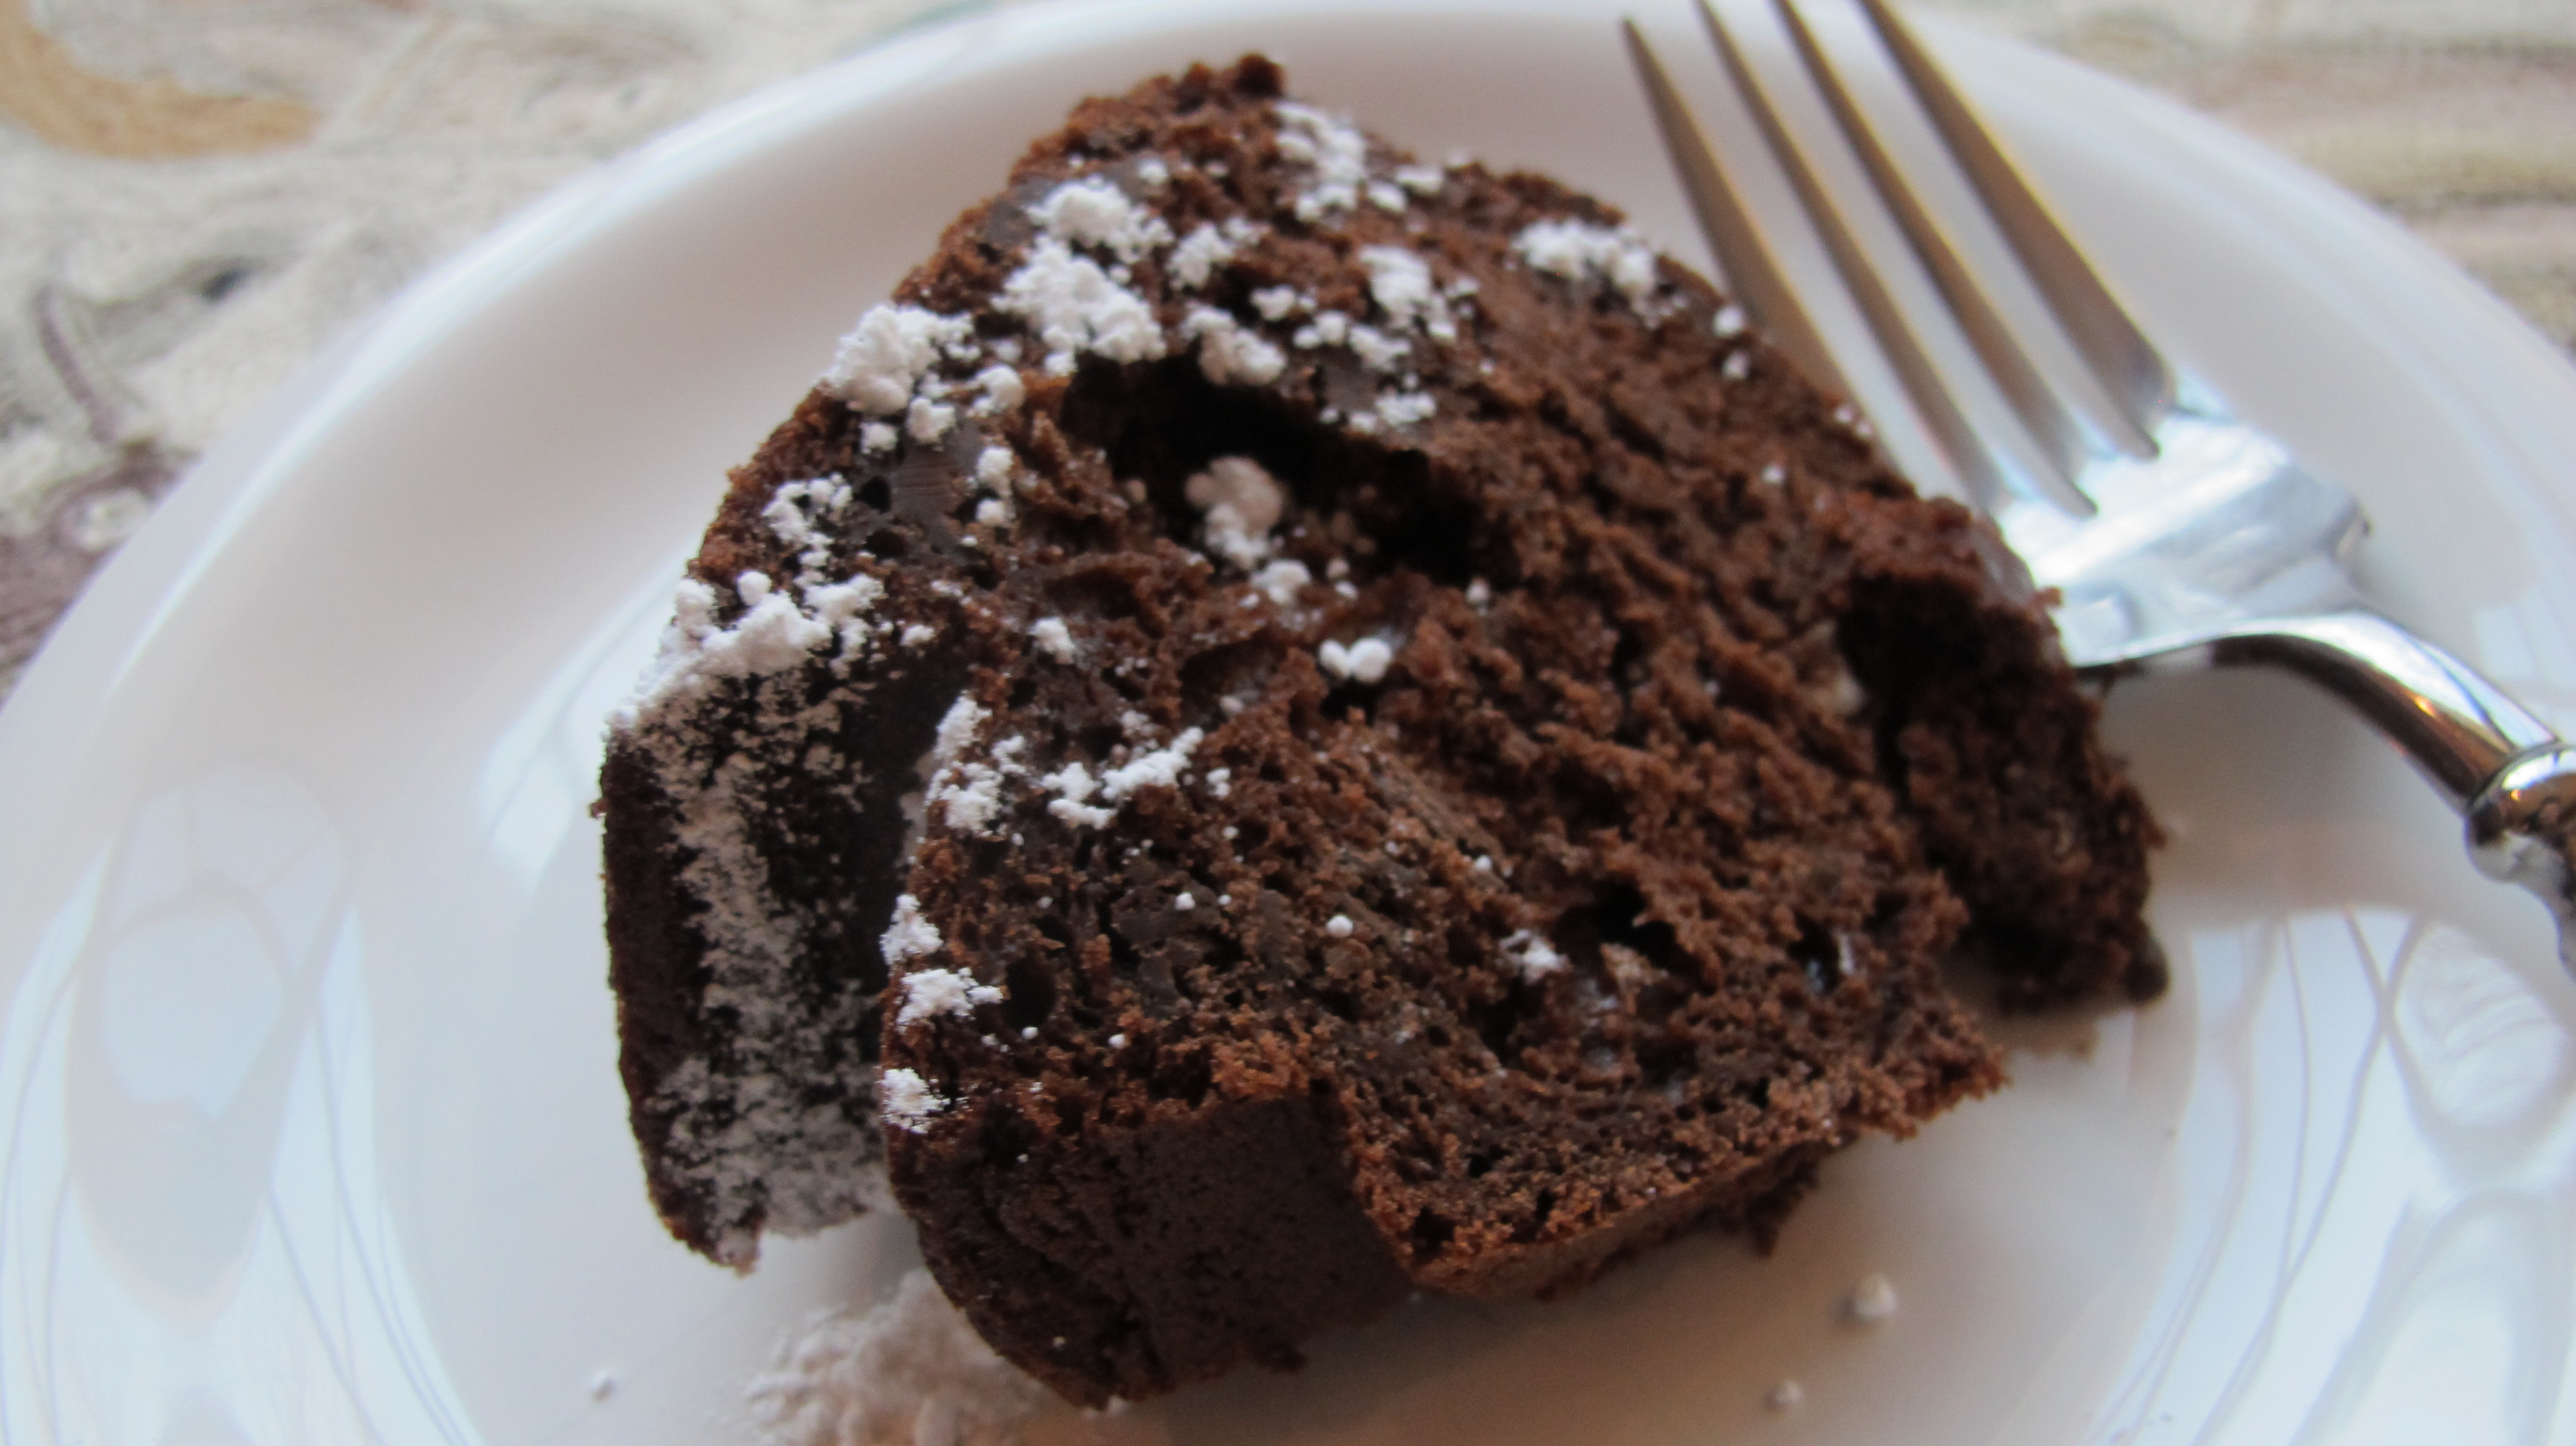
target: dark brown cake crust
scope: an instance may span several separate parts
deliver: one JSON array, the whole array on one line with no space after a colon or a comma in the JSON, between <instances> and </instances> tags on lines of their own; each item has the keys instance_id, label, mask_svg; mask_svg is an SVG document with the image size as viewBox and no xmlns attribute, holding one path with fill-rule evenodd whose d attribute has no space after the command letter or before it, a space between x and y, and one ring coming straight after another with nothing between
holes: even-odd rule
<instances>
[{"instance_id":1,"label":"dark brown cake crust","mask_svg":"<svg viewBox=\"0 0 2576 1446\"><path fill-rule=\"evenodd\" d=\"M2153 825L2094 739L2095 712L1988 531L1888 473L1860 427L1741 326L1708 284L1640 245L1605 207L1539 177L1428 167L1279 98L1278 72L1257 58L1085 104L854 333L833 373L743 469L692 570L670 652L611 747L603 794L625 1072L657 1205L683 1240L741 1264L762 1226L804 1228L850 1213L879 1063L890 1167L935 1276L994 1347L1075 1401L1142 1396L1249 1361L1292 1364L1300 1340L1428 1289L1485 1297L1571 1288L1635 1250L1707 1221L1769 1232L1827 1154L1866 1132L1898 1133L1999 1079L1995 1056L1936 968L1962 938L1991 957L2020 1003L2161 987L2140 917Z\"/></svg>"}]
</instances>

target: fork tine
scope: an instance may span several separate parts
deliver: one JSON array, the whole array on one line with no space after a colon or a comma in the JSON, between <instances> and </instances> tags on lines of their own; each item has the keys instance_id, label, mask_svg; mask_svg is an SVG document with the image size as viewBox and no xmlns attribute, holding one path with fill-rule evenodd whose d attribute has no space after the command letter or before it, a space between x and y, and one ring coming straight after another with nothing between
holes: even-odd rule
<instances>
[{"instance_id":1,"label":"fork tine","mask_svg":"<svg viewBox=\"0 0 2576 1446\"><path fill-rule=\"evenodd\" d=\"M1704 235L1736 297L1766 336L1822 385L1847 396L1850 390L1812 323L1772 259L1699 124L1632 19L1621 21L1632 61L1646 89L1659 130Z\"/></svg>"},{"instance_id":2,"label":"fork tine","mask_svg":"<svg viewBox=\"0 0 2576 1446\"><path fill-rule=\"evenodd\" d=\"M2117 407L2123 444L2144 458L2155 455L2154 429L2174 404L2175 384L2171 368L2128 315L1887 0L1859 0L1865 13L1941 136L2080 353Z\"/></svg>"},{"instance_id":3,"label":"fork tine","mask_svg":"<svg viewBox=\"0 0 2576 1446\"><path fill-rule=\"evenodd\" d=\"M1808 72L1880 196L2023 427L2035 441L2063 487L2059 501L2087 514L2092 506L2075 487L2088 446L2079 424L2038 372L1935 222L1908 186L1792 0L1773 0L1773 6Z\"/></svg>"},{"instance_id":4,"label":"fork tine","mask_svg":"<svg viewBox=\"0 0 2576 1446\"><path fill-rule=\"evenodd\" d=\"M1735 86L1822 240L1835 266L1921 418L1974 503L1991 514L2002 506L2010 489L1993 454L1980 443L1794 141L1788 135L1773 106L1710 0L1698 0L1699 14Z\"/></svg>"}]
</instances>

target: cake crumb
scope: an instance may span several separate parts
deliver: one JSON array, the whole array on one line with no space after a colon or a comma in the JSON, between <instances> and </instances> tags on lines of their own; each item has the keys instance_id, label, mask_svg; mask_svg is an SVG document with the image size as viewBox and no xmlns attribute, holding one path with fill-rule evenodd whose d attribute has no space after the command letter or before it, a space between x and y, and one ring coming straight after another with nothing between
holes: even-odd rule
<instances>
[{"instance_id":1,"label":"cake crumb","mask_svg":"<svg viewBox=\"0 0 2576 1446\"><path fill-rule=\"evenodd\" d=\"M1899 1304L1897 1293L1890 1280L1884 1274L1872 1272L1856 1283L1847 1296L1844 1305L1845 1314L1854 1322L1865 1325L1880 1325L1894 1316Z\"/></svg>"}]
</instances>

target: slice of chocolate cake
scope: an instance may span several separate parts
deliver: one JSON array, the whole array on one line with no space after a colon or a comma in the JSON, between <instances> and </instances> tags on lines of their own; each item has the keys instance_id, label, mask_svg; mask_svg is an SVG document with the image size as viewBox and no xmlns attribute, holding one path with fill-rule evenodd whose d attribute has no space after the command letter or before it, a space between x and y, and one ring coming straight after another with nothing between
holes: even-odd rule
<instances>
[{"instance_id":1,"label":"slice of chocolate cake","mask_svg":"<svg viewBox=\"0 0 2576 1446\"><path fill-rule=\"evenodd\" d=\"M1328 114L1282 99L1277 69L1255 58L1087 104L850 334L820 386L741 470L690 572L661 664L613 735L604 780L611 940L634 1122L657 1206L683 1240L740 1266L763 1229L810 1230L856 1212L880 1138L934 1274L995 1348L1075 1401L1141 1396L1250 1361L1293 1363L1300 1340L1426 1289L1483 1297L1571 1289L1623 1255L1706 1221L1769 1232L1830 1152L1869 1132L1897 1134L1999 1079L1995 1054L1936 967L1958 945L1982 951L2021 1003L2161 987L2140 917L2152 824L2094 738L2095 717L2010 557L1959 507L1919 499L1882 464L1852 412L1803 381L1708 284L1647 246L1606 207L1542 178L1418 163Z\"/></svg>"}]
</instances>

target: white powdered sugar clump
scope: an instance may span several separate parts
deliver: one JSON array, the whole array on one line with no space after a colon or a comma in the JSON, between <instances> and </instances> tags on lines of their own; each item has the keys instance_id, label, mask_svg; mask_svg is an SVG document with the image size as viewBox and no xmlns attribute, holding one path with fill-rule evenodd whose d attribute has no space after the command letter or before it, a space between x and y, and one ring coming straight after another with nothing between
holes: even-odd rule
<instances>
[{"instance_id":1,"label":"white powdered sugar clump","mask_svg":"<svg viewBox=\"0 0 2576 1446\"><path fill-rule=\"evenodd\" d=\"M1397 330L1418 330L1438 342L1453 342L1458 335L1447 299L1435 285L1427 260L1410 249L1392 246L1370 246L1359 249L1358 258L1369 274L1371 298Z\"/></svg>"},{"instance_id":2,"label":"white powdered sugar clump","mask_svg":"<svg viewBox=\"0 0 2576 1446\"><path fill-rule=\"evenodd\" d=\"M897 1027L908 1026L942 1015L967 1016L977 1006L999 1003L1006 997L1002 989L981 983L964 970L926 969L903 976L900 982L904 998L896 1016Z\"/></svg>"},{"instance_id":3,"label":"white powdered sugar clump","mask_svg":"<svg viewBox=\"0 0 2576 1446\"><path fill-rule=\"evenodd\" d=\"M820 581L820 568L828 561L832 536L823 524L839 518L851 497L851 490L845 480L836 475L783 483L761 514L764 522L781 542L798 553L801 580Z\"/></svg>"},{"instance_id":4,"label":"white powdered sugar clump","mask_svg":"<svg viewBox=\"0 0 2576 1446\"><path fill-rule=\"evenodd\" d=\"M1400 369L1410 354L1410 341L1360 322L1337 310L1323 310L1292 334L1292 345L1304 350L1332 346L1347 347L1369 370L1390 374Z\"/></svg>"},{"instance_id":5,"label":"white powdered sugar clump","mask_svg":"<svg viewBox=\"0 0 2576 1446\"><path fill-rule=\"evenodd\" d=\"M1006 364L994 363L977 372L971 380L971 385L982 394L969 408L971 414L980 417L992 416L1018 407L1025 398L1024 384L1016 368Z\"/></svg>"},{"instance_id":6,"label":"white powdered sugar clump","mask_svg":"<svg viewBox=\"0 0 2576 1446\"><path fill-rule=\"evenodd\" d=\"M914 896L906 893L898 896L892 921L880 938L881 952L889 965L899 965L906 960L938 951L944 943L937 927L923 917Z\"/></svg>"},{"instance_id":7,"label":"white powdered sugar clump","mask_svg":"<svg viewBox=\"0 0 2576 1446\"><path fill-rule=\"evenodd\" d=\"M1312 573L1304 563L1291 559L1283 559L1268 564L1250 578L1252 587L1277 606L1285 608L1295 603L1301 590L1313 583Z\"/></svg>"},{"instance_id":8,"label":"white powdered sugar clump","mask_svg":"<svg viewBox=\"0 0 2576 1446\"><path fill-rule=\"evenodd\" d=\"M1287 357L1274 343L1240 324L1233 316L1217 308L1203 306L1192 309L1180 328L1183 337L1198 341L1201 369L1210 381L1220 385L1266 385L1277 380L1286 367Z\"/></svg>"},{"instance_id":9,"label":"white powdered sugar clump","mask_svg":"<svg viewBox=\"0 0 2576 1446\"><path fill-rule=\"evenodd\" d=\"M1338 641L1327 640L1318 648L1318 662L1324 671L1335 678L1371 685L1382 682L1395 656L1387 640L1371 637L1346 646Z\"/></svg>"},{"instance_id":10,"label":"white powdered sugar clump","mask_svg":"<svg viewBox=\"0 0 2576 1446\"><path fill-rule=\"evenodd\" d=\"M1347 326L1344 343L1369 370L1383 374L1390 374L1399 370L1410 356L1411 343L1366 324L1354 323Z\"/></svg>"},{"instance_id":11,"label":"white powdered sugar clump","mask_svg":"<svg viewBox=\"0 0 2576 1446\"><path fill-rule=\"evenodd\" d=\"M1312 223L1331 211L1356 207L1369 178L1366 135L1348 121L1306 105L1290 101L1278 101L1273 108L1280 124L1275 141L1282 155L1312 170L1312 183L1293 203L1299 219Z\"/></svg>"},{"instance_id":12,"label":"white powdered sugar clump","mask_svg":"<svg viewBox=\"0 0 2576 1446\"><path fill-rule=\"evenodd\" d=\"M990 836L991 827L1003 809L1002 788L1006 779L1026 776L1027 770L1021 759L1028 740L1016 736L999 741L992 747L989 761L970 760L965 756L977 731L989 715L984 708L962 693L937 727L933 748L925 761L930 773L923 795L925 810L935 809L950 828L973 835ZM898 927L911 900L908 895L898 901ZM935 948L938 935L930 935Z\"/></svg>"},{"instance_id":13,"label":"white powdered sugar clump","mask_svg":"<svg viewBox=\"0 0 2576 1446\"><path fill-rule=\"evenodd\" d=\"M1283 515L1286 491L1259 463L1248 457L1230 456L1213 459L1204 471L1188 477L1184 485L1185 499L1202 512L1208 546L1238 567L1250 571L1270 554L1269 534Z\"/></svg>"},{"instance_id":14,"label":"white powdered sugar clump","mask_svg":"<svg viewBox=\"0 0 2576 1446\"><path fill-rule=\"evenodd\" d=\"M1566 968L1566 959L1545 940L1531 930L1520 930L1506 937L1500 945L1502 955L1525 979L1535 981Z\"/></svg>"},{"instance_id":15,"label":"white powdered sugar clump","mask_svg":"<svg viewBox=\"0 0 2576 1446\"><path fill-rule=\"evenodd\" d=\"M934 765L943 765L954 761L972 740L974 733L988 715L987 711L970 697L961 694L943 716L935 732L932 759Z\"/></svg>"},{"instance_id":16,"label":"white powdered sugar clump","mask_svg":"<svg viewBox=\"0 0 2576 1446\"><path fill-rule=\"evenodd\" d=\"M684 1059L656 1084L648 1107L671 1122L654 1167L699 1198L712 1255L731 1265L748 1266L758 1253L754 1219L781 1233L806 1234L853 1216L882 1195L880 1173L850 1166L877 1158L879 1133L868 1109L876 1072L845 1047L870 1001L855 988L794 983L830 921L780 899L752 824L781 779L820 758L858 783L868 769L831 753L832 711L811 706L812 666L821 662L838 674L868 646L883 585L867 572L825 581L849 488L838 476L782 483L761 512L761 522L796 557L797 575L785 584L748 570L726 587L691 577L679 584L662 650L634 700L613 719L614 745L642 761L672 809L676 892L700 904L689 925L702 946L703 1007L735 1019L723 1069L705 1055ZM731 748L704 727L711 710L749 709L760 748ZM718 621L729 603L739 606L729 626Z\"/></svg>"},{"instance_id":17,"label":"white powdered sugar clump","mask_svg":"<svg viewBox=\"0 0 2576 1446\"><path fill-rule=\"evenodd\" d=\"M925 1132L930 1124L953 1103L910 1069L896 1068L883 1071L878 1083L878 1106L880 1115L890 1124L915 1134Z\"/></svg>"},{"instance_id":18,"label":"white powdered sugar clump","mask_svg":"<svg viewBox=\"0 0 2576 1446\"><path fill-rule=\"evenodd\" d=\"M1352 415L1348 424L1355 432L1370 433L1380 430L1397 430L1423 422L1436 413L1436 401L1431 395L1421 392L1380 393L1370 410Z\"/></svg>"},{"instance_id":19,"label":"white powdered sugar clump","mask_svg":"<svg viewBox=\"0 0 2576 1446\"><path fill-rule=\"evenodd\" d=\"M1159 214L1148 207L1139 206L1107 180L1095 177L1064 182L1027 210L1029 215L1046 233L1073 245L1096 247L1113 253L1121 262L1131 263L1172 242L1172 230Z\"/></svg>"},{"instance_id":20,"label":"white powdered sugar clump","mask_svg":"<svg viewBox=\"0 0 2576 1446\"><path fill-rule=\"evenodd\" d=\"M906 413L905 433L915 441L925 445L938 441L953 427L956 419L956 410L953 405L933 401L926 397L914 397Z\"/></svg>"},{"instance_id":21,"label":"white powdered sugar clump","mask_svg":"<svg viewBox=\"0 0 2576 1446\"><path fill-rule=\"evenodd\" d=\"M1312 301L1292 287L1284 284L1254 290L1249 297L1257 312L1266 320L1277 322L1300 310L1312 310Z\"/></svg>"},{"instance_id":22,"label":"white powdered sugar clump","mask_svg":"<svg viewBox=\"0 0 2576 1446\"><path fill-rule=\"evenodd\" d=\"M1101 778L1101 794L1114 805L1146 787L1175 787L1179 783L1188 758L1203 738L1202 730L1194 727L1184 730L1164 747L1139 754L1126 764L1108 770Z\"/></svg>"},{"instance_id":23,"label":"white powdered sugar clump","mask_svg":"<svg viewBox=\"0 0 2576 1446\"><path fill-rule=\"evenodd\" d=\"M1037 781L1041 786L1056 792L1059 796L1048 803L1048 812L1053 816L1072 825L1102 828L1114 821L1116 809L1089 804L1100 786L1083 763L1074 760L1055 771L1040 776Z\"/></svg>"},{"instance_id":24,"label":"white powdered sugar clump","mask_svg":"<svg viewBox=\"0 0 2576 1446\"><path fill-rule=\"evenodd\" d=\"M987 762L933 753L934 770L924 791L925 808L936 808L948 828L979 837L992 837L995 823L1004 810L1003 787L1006 780L1026 777L1028 771L1021 759L1027 748L1027 739L1015 736L996 742Z\"/></svg>"},{"instance_id":25,"label":"white powdered sugar clump","mask_svg":"<svg viewBox=\"0 0 2576 1446\"><path fill-rule=\"evenodd\" d=\"M1079 760L1036 778L1039 785L1060 795L1047 804L1050 814L1072 825L1104 828L1114 821L1119 803L1148 787L1176 787L1182 779L1189 756L1204 738L1201 729L1189 728L1176 735L1168 745L1140 752L1124 764L1108 768L1097 777ZM1102 805L1089 802L1096 796L1103 800Z\"/></svg>"},{"instance_id":26,"label":"white powdered sugar clump","mask_svg":"<svg viewBox=\"0 0 2576 1446\"><path fill-rule=\"evenodd\" d=\"M868 309L840 343L820 382L822 389L873 416L889 416L908 410L917 386L945 355L956 355L972 346L972 323L965 317L940 315L918 307L886 303Z\"/></svg>"},{"instance_id":27,"label":"white powdered sugar clump","mask_svg":"<svg viewBox=\"0 0 2576 1446\"><path fill-rule=\"evenodd\" d=\"M720 596L714 587L698 578L685 578L675 587L673 616L655 660L635 696L613 719L614 727L627 728L677 702L700 698L722 680L771 678L794 669L836 641L842 645L836 661L846 660L865 642L864 616L882 594L882 584L863 572L835 584L816 583L793 591L780 590L766 574L753 570L739 574L732 589L744 609L729 627L716 622ZM829 553L825 542L810 536L802 562L817 565Z\"/></svg>"},{"instance_id":28,"label":"white powdered sugar clump","mask_svg":"<svg viewBox=\"0 0 2576 1446\"><path fill-rule=\"evenodd\" d=\"M1153 361L1166 353L1166 339L1153 311L1143 298L1116 281L1094 261L1074 253L1061 239L1049 236L1032 243L1024 264L1007 279L994 304L1004 312L1021 317L1033 329L1047 353L1043 365L1051 375L1070 375L1079 354L1087 351L1117 362Z\"/></svg>"},{"instance_id":29,"label":"white powdered sugar clump","mask_svg":"<svg viewBox=\"0 0 2576 1446\"><path fill-rule=\"evenodd\" d=\"M1241 248L1257 240L1264 228L1242 217L1231 217L1220 223L1201 223L1177 244L1168 263L1171 275L1185 289L1195 290L1204 287L1222 266L1231 261Z\"/></svg>"},{"instance_id":30,"label":"white powdered sugar clump","mask_svg":"<svg viewBox=\"0 0 2576 1446\"><path fill-rule=\"evenodd\" d=\"M1530 268L1573 282L1598 281L1609 285L1635 306L1643 306L1653 298L1660 284L1657 253L1631 226L1611 228L1576 220L1539 221L1523 229L1514 240L1515 249Z\"/></svg>"},{"instance_id":31,"label":"white powdered sugar clump","mask_svg":"<svg viewBox=\"0 0 2576 1446\"><path fill-rule=\"evenodd\" d=\"M1436 195L1445 188L1446 178L1443 170L1435 166L1415 164L1396 167L1392 174L1397 184L1418 195L1429 196Z\"/></svg>"},{"instance_id":32,"label":"white powdered sugar clump","mask_svg":"<svg viewBox=\"0 0 2576 1446\"><path fill-rule=\"evenodd\" d=\"M1078 658L1078 645L1065 621L1059 617L1050 617L1034 621L1030 630L1033 644L1042 652L1060 663L1071 664Z\"/></svg>"},{"instance_id":33,"label":"white powdered sugar clump","mask_svg":"<svg viewBox=\"0 0 2576 1446\"><path fill-rule=\"evenodd\" d=\"M1851 1320L1864 1325L1882 1325L1895 1315L1899 1307L1898 1295L1891 1281L1884 1274L1872 1273L1855 1284L1845 1298L1844 1310Z\"/></svg>"},{"instance_id":34,"label":"white powdered sugar clump","mask_svg":"<svg viewBox=\"0 0 2576 1446\"><path fill-rule=\"evenodd\" d=\"M814 1316L797 1335L781 1343L769 1370L750 1381L745 1394L755 1446L1019 1446L1022 1425L1042 1410L1050 1397L1044 1387L1003 1360L985 1344L924 1271L917 1268L905 1274L891 1298L863 1313L831 1312Z\"/></svg>"}]
</instances>

